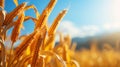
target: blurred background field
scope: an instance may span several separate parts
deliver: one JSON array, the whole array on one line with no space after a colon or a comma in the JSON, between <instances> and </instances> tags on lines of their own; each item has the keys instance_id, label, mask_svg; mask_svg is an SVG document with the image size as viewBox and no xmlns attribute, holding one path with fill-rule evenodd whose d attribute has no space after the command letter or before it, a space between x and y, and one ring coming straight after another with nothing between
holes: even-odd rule
<instances>
[{"instance_id":1,"label":"blurred background field","mask_svg":"<svg viewBox=\"0 0 120 67\"><path fill-rule=\"evenodd\" d=\"M79 38L76 40L75 41L79 40L77 43L76 52L74 57L79 63L81 67L119 67L120 65L120 57L119 59L120 53L120 37L119 35L120 33L114 33L105 35L104 34L100 36L94 37L90 37L86 39L79 39Z\"/></svg>"}]
</instances>

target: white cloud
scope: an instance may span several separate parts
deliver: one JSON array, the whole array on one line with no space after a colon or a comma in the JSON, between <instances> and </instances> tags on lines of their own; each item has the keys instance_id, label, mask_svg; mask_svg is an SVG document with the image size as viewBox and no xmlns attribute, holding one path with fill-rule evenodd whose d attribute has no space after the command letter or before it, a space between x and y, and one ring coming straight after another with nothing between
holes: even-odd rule
<instances>
[{"instance_id":1,"label":"white cloud","mask_svg":"<svg viewBox=\"0 0 120 67\"><path fill-rule=\"evenodd\" d=\"M81 37L92 36L96 35L99 31L99 28L97 26L93 25L87 26L77 27L72 23L74 22L68 21L62 21L60 25L58 30L62 32L62 33L66 35L67 34L68 34L72 37Z\"/></svg>"},{"instance_id":2,"label":"white cloud","mask_svg":"<svg viewBox=\"0 0 120 67\"><path fill-rule=\"evenodd\" d=\"M61 23L59 27L59 31L64 32L64 34L69 34L74 37L79 35L80 31L76 26L75 28L75 25L70 21L65 21L61 22Z\"/></svg>"},{"instance_id":3,"label":"white cloud","mask_svg":"<svg viewBox=\"0 0 120 67\"><path fill-rule=\"evenodd\" d=\"M93 36L100 32L100 30L98 26L94 25L86 25L88 26L83 26L79 28L83 31L83 34L84 32L86 36Z\"/></svg>"},{"instance_id":4,"label":"white cloud","mask_svg":"<svg viewBox=\"0 0 120 67\"><path fill-rule=\"evenodd\" d=\"M103 24L103 26L104 30L111 31L116 31L120 30L120 22L113 22L111 23L107 23Z\"/></svg>"}]
</instances>

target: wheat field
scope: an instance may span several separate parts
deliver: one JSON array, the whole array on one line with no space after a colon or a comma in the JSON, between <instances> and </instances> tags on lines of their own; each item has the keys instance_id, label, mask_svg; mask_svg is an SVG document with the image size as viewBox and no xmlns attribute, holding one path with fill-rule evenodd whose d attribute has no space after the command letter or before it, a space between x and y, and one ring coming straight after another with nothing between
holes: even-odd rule
<instances>
[{"instance_id":1,"label":"wheat field","mask_svg":"<svg viewBox=\"0 0 120 67\"><path fill-rule=\"evenodd\" d=\"M51 26L49 27L47 23L48 18L52 11L57 1L58 0L50 0L49 4L47 6L40 15L37 9L34 5L27 5L27 3L25 2L19 5L17 0L13 0L14 4L15 2L16 7L14 10L9 13L6 13L5 9L4 11L4 0L0 0L0 9L1 7L0 14L0 67L71 67L79 67L78 62L71 58L71 55L69 51L70 49L69 50L70 45L69 38L66 39L68 40L63 41L58 45L60 46L55 47L55 36L57 27L64 16L67 12L67 10L66 9L61 11L58 15L54 20ZM34 22L35 26L35 28L33 32L28 35L20 36L20 32L23 27L23 23L28 20L32 20ZM13 29L11 35L9 39L11 42L10 47L11 45L10 49L7 49L4 44L8 37L6 34L9 29L12 28L13 26ZM37 18L34 18L30 16L26 16L25 13L26 10L30 10L28 9L33 9L35 13L36 17ZM14 50L14 45L17 40L21 40L22 41ZM17 20L14 20L15 17L18 17Z\"/></svg>"},{"instance_id":2,"label":"wheat field","mask_svg":"<svg viewBox=\"0 0 120 67\"><path fill-rule=\"evenodd\" d=\"M111 46L107 45L105 46L104 50L100 51L98 49L94 43L90 48L90 50L85 49L76 51L76 43L72 43L72 41L69 35L65 36L62 35L62 33L59 33L59 38L60 36L59 42L55 47L55 41L56 33L57 28L60 23L60 22L67 12L68 10L66 9L62 10L57 16L54 20L51 26L48 26L48 20L49 16L51 13L57 2L57 0L51 0L41 14L34 5L29 5L25 2L21 3L23 4L18 4L18 2L17 0L13 0L13 1L16 6L16 8L14 8L14 10L9 13L8 14L6 10L4 10L4 0L0 0L0 67L120 67L120 58L119 47L116 43L116 49L113 49ZM31 33L25 35L21 35L20 37L21 30L24 26L23 25L24 22L29 20L32 20L35 25L34 31ZM33 9L35 13L33 13L37 16L34 18L30 16L26 16L25 13L25 12L30 9ZM5 46L6 39L7 41L8 39L11 43L8 45L10 46L9 48ZM10 36L11 37L7 36L7 31L12 28L13 28L11 34L10 32ZM16 48L13 47L18 40L20 40L21 41ZM18 17L17 20L13 20L17 17Z\"/></svg>"}]
</instances>

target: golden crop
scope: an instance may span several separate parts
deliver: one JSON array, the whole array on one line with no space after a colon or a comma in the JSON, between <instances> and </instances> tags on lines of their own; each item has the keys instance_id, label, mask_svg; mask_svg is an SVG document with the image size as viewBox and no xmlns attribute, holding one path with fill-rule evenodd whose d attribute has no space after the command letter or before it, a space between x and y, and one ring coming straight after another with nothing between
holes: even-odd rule
<instances>
[{"instance_id":1,"label":"golden crop","mask_svg":"<svg viewBox=\"0 0 120 67\"><path fill-rule=\"evenodd\" d=\"M120 50L119 41L116 42L116 48L114 49L110 46L107 44L105 44L102 50L99 50L97 47L95 41L90 48L90 50L85 49L77 51L76 50L76 43L71 44L71 40L70 36L63 36L62 33L59 33L60 37L60 39L59 43L55 46L55 40L56 30L60 22L64 16L67 12L67 10L62 10L54 20L51 26L49 27L47 22L48 20L48 18L52 11L57 1L58 0L50 0L49 4L48 5L43 11L41 14L38 12L37 8L33 5L27 5L27 3L25 2L19 5L17 0L13 0L16 6L16 8L12 11L10 13L6 13L8 12L4 10L4 0L0 0L0 67L120 67ZM28 35L21 35L20 37L20 32L23 27L23 23L28 20L32 20L34 22L35 26L34 31ZM34 18L30 16L26 16L25 13L26 10L30 10L28 9L33 9L35 13L36 17ZM11 28L13 28L12 31L12 32L10 37L6 35L8 30ZM9 39L11 42L10 44L6 44L10 46L9 48L5 46L5 42ZM21 41L15 49L13 48L14 44L19 40ZM13 19L17 17L17 19L15 20Z\"/></svg>"},{"instance_id":2,"label":"golden crop","mask_svg":"<svg viewBox=\"0 0 120 67\"><path fill-rule=\"evenodd\" d=\"M120 56L119 58L120 54L120 48L119 44L120 46L120 41L117 40L115 46L114 44L115 48L114 49L111 45L110 47L110 44L104 43L106 44L102 44L104 45L102 50L100 50L96 47L98 47L96 43L93 43L90 49L91 50L82 49L81 51L77 51L74 53L76 53L74 58L78 61L81 67L120 67Z\"/></svg>"},{"instance_id":3,"label":"golden crop","mask_svg":"<svg viewBox=\"0 0 120 67\"><path fill-rule=\"evenodd\" d=\"M1 7L0 14L0 67L79 67L78 63L73 58L72 60L72 55L70 52L70 41L69 37L66 37L66 39L61 41L55 48L55 35L57 27L64 16L67 12L67 10L64 10L60 12L53 22L53 23L50 27L47 25L47 21L49 16L57 1L58 0L50 0L49 4L48 5L43 11L41 14L38 11L34 5L27 5L27 3L25 2L19 5L17 0L14 0L16 7L12 12L8 13L5 12L4 7L4 0L0 0L0 9ZM20 32L23 26L23 23L28 20L32 19L35 25L35 28L33 32L28 35L20 36ZM5 44L5 42L8 38L8 36L6 34L9 29L11 28L13 27L11 35L9 39L11 42L10 46L12 47L9 49L6 48L4 44ZM30 10L28 9L33 9L35 12L36 18L34 18L30 16L26 16L25 13L26 10ZM22 42L14 49L13 46L15 43L15 42L19 40L20 38ZM17 20L15 20L13 19L17 17L18 17Z\"/></svg>"}]
</instances>

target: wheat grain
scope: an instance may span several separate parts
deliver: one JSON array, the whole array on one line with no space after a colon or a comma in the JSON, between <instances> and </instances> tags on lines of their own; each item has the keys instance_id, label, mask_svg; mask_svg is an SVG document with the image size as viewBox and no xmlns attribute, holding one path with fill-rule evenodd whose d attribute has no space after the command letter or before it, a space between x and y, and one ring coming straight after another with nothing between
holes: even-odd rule
<instances>
[{"instance_id":1,"label":"wheat grain","mask_svg":"<svg viewBox=\"0 0 120 67\"><path fill-rule=\"evenodd\" d=\"M56 29L60 22L64 16L66 14L67 10L63 10L62 12L58 14L58 15L55 19L52 25L49 30L48 34L51 35L55 33L56 31Z\"/></svg>"},{"instance_id":2,"label":"wheat grain","mask_svg":"<svg viewBox=\"0 0 120 67\"><path fill-rule=\"evenodd\" d=\"M3 25L7 25L12 22L14 18L22 12L23 12L24 9L27 4L28 3L22 3L22 4L18 6L11 12L7 15L3 24Z\"/></svg>"},{"instance_id":3,"label":"wheat grain","mask_svg":"<svg viewBox=\"0 0 120 67\"><path fill-rule=\"evenodd\" d=\"M4 8L4 0L0 0L0 7Z\"/></svg>"},{"instance_id":4,"label":"wheat grain","mask_svg":"<svg viewBox=\"0 0 120 67\"><path fill-rule=\"evenodd\" d=\"M6 12L4 10L0 10L0 28L1 26L2 25L4 21L6 16Z\"/></svg>"},{"instance_id":5,"label":"wheat grain","mask_svg":"<svg viewBox=\"0 0 120 67\"><path fill-rule=\"evenodd\" d=\"M22 15L19 15L18 19L15 23L14 27L12 31L11 37L12 43L16 42L16 40L17 40L20 33L22 24L23 24L24 18L24 13L20 14Z\"/></svg>"},{"instance_id":6,"label":"wheat grain","mask_svg":"<svg viewBox=\"0 0 120 67\"><path fill-rule=\"evenodd\" d=\"M38 20L36 28L37 27L42 27L42 25L45 25L50 14L55 5L57 1L58 0L50 0L50 2L46 8L46 10L45 8Z\"/></svg>"}]
</instances>

